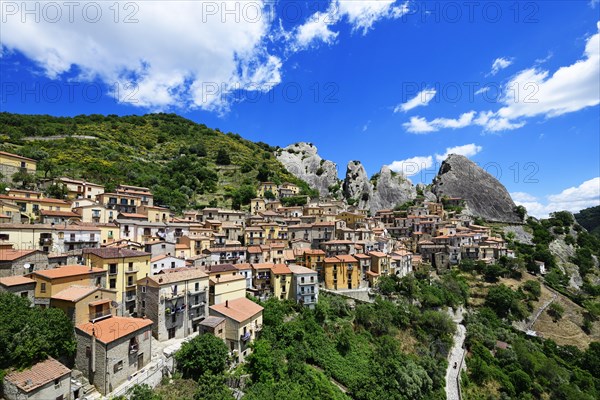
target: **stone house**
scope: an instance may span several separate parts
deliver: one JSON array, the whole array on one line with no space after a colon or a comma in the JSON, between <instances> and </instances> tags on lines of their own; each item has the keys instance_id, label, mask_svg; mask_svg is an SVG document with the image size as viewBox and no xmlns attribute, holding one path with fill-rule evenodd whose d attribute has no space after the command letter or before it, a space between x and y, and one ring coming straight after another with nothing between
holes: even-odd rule
<instances>
[{"instance_id":1,"label":"stone house","mask_svg":"<svg viewBox=\"0 0 600 400\"><path fill-rule=\"evenodd\" d=\"M25 249L14 249L12 244L0 244L0 277L23 275L33 272L34 271L49 269L48 260L48 254L39 250Z\"/></svg>"},{"instance_id":2,"label":"stone house","mask_svg":"<svg viewBox=\"0 0 600 400\"><path fill-rule=\"evenodd\" d=\"M110 317L94 323L89 322L75 326L75 334L77 342L77 348L75 366L98 390L101 394L106 395L114 390L147 364L151 358L151 334L153 322L148 319L120 317Z\"/></svg>"},{"instance_id":3,"label":"stone house","mask_svg":"<svg viewBox=\"0 0 600 400\"><path fill-rule=\"evenodd\" d=\"M34 365L30 368L20 371L11 371L4 377L3 384L3 392L5 400L45 400L49 399L64 400L74 399L80 393L71 393L71 370L56 360L51 357Z\"/></svg>"},{"instance_id":4,"label":"stone house","mask_svg":"<svg viewBox=\"0 0 600 400\"><path fill-rule=\"evenodd\" d=\"M9 292L21 297L26 298L30 301L31 305L35 304L34 303L34 295L36 283L35 281L27 277L23 276L12 276L0 278L0 292Z\"/></svg>"},{"instance_id":5,"label":"stone house","mask_svg":"<svg viewBox=\"0 0 600 400\"><path fill-rule=\"evenodd\" d=\"M199 268L190 268L175 272L170 272L144 278L137 282L138 314L146 317L154 321L152 332L154 337L161 341L176 338L185 338L193 332L197 331L199 323L208 315L208 275Z\"/></svg>"},{"instance_id":6,"label":"stone house","mask_svg":"<svg viewBox=\"0 0 600 400\"><path fill-rule=\"evenodd\" d=\"M225 334L226 326L226 319L221 317L212 316L208 316L199 323L199 334L204 334L208 333L213 335L219 338L225 342L226 340Z\"/></svg>"}]
</instances>

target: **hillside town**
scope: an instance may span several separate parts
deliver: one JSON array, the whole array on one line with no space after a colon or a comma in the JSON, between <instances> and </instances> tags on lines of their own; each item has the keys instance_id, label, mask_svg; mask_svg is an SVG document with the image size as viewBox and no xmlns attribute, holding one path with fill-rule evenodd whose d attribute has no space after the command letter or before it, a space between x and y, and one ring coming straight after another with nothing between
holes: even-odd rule
<instances>
[{"instance_id":1,"label":"hillside town","mask_svg":"<svg viewBox=\"0 0 600 400\"><path fill-rule=\"evenodd\" d=\"M261 182L256 189L257 196L245 211L211 207L176 214L154 202L151 189L121 184L109 192L100 184L61 176L53 182L64 186L66 195L60 199L45 196L43 186L35 190L8 188L0 196L0 290L28 298L34 307L61 309L74 322L77 345L74 370L51 358L34 365L30 370L7 373L4 379L4 395L8 400L35 398L89 398L113 395L139 373L168 360L169 346L196 335L211 334L225 341L233 363L243 363L252 350L250 345L261 333L264 309L251 299L265 300L271 298L290 300L314 309L321 291L369 295L382 275L404 277L421 268L445 271L466 258L492 264L501 257L515 257L502 238L460 211L464 199L447 197L437 203L423 199L373 213L334 199L305 198L302 205L284 205L283 198L300 197L300 188L292 183ZM24 170L35 174L36 160L0 151L0 161L3 177Z\"/></svg>"}]
</instances>

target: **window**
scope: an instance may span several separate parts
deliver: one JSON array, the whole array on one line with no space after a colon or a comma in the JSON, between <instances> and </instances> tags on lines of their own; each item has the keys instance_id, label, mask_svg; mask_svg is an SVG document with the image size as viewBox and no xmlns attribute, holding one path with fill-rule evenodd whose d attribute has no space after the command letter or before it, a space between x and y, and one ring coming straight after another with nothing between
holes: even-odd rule
<instances>
[{"instance_id":1,"label":"window","mask_svg":"<svg viewBox=\"0 0 600 400\"><path fill-rule=\"evenodd\" d=\"M96 286L101 286L101 277L96 277Z\"/></svg>"},{"instance_id":2,"label":"window","mask_svg":"<svg viewBox=\"0 0 600 400\"><path fill-rule=\"evenodd\" d=\"M200 286L199 282L196 282L195 285L195 291L199 291Z\"/></svg>"},{"instance_id":3,"label":"window","mask_svg":"<svg viewBox=\"0 0 600 400\"><path fill-rule=\"evenodd\" d=\"M146 287L144 286L141 287L141 292L144 293L146 293Z\"/></svg>"},{"instance_id":4,"label":"window","mask_svg":"<svg viewBox=\"0 0 600 400\"><path fill-rule=\"evenodd\" d=\"M21 168L26 168L26 162L22 161L21 162L20 164Z\"/></svg>"},{"instance_id":5,"label":"window","mask_svg":"<svg viewBox=\"0 0 600 400\"><path fill-rule=\"evenodd\" d=\"M119 361L115 364L114 365L114 372L115 372L119 371L123 369L123 361Z\"/></svg>"},{"instance_id":6,"label":"window","mask_svg":"<svg viewBox=\"0 0 600 400\"><path fill-rule=\"evenodd\" d=\"M116 287L116 279L112 278L114 279L110 279L109 284L109 288L111 289L115 289Z\"/></svg>"},{"instance_id":7,"label":"window","mask_svg":"<svg viewBox=\"0 0 600 400\"><path fill-rule=\"evenodd\" d=\"M46 293L46 283L41 283L40 290L41 293Z\"/></svg>"}]
</instances>

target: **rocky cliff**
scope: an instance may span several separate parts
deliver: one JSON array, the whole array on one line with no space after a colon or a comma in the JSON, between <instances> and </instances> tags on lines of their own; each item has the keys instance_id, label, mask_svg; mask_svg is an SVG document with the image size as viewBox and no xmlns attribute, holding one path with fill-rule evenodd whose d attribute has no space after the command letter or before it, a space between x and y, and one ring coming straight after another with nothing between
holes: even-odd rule
<instances>
[{"instance_id":1,"label":"rocky cliff","mask_svg":"<svg viewBox=\"0 0 600 400\"><path fill-rule=\"evenodd\" d=\"M319 191L320 195L324 197L329 195L329 188L339 184L337 166L334 162L322 159L318 154L316 146L310 143L299 142L288 146L277 151L276 156L289 172L298 178L303 180L308 183L311 187Z\"/></svg>"},{"instance_id":2,"label":"rocky cliff","mask_svg":"<svg viewBox=\"0 0 600 400\"><path fill-rule=\"evenodd\" d=\"M498 180L464 156L451 154L442 164L438 173L432 184L432 191L440 200L443 196L452 197L459 197L466 200L466 212L472 215L480 217L486 220L511 223L520 223L521 220L514 210L516 206L506 189Z\"/></svg>"},{"instance_id":3,"label":"rocky cliff","mask_svg":"<svg viewBox=\"0 0 600 400\"><path fill-rule=\"evenodd\" d=\"M399 204L402 204L416 197L416 189L409 180L405 178L402 174L393 172L386 166L382 167L379 173L369 179L363 166L359 161L352 161L348 164L346 175L343 184L344 196L351 201L356 201L358 206L369 210L374 214L377 210L392 208Z\"/></svg>"}]
</instances>

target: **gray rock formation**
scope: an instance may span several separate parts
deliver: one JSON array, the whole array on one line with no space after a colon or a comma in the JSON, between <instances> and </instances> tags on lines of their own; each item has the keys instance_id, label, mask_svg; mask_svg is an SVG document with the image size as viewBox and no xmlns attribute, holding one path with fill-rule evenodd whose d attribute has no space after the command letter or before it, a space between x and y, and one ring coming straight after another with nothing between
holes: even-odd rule
<instances>
[{"instance_id":1,"label":"gray rock formation","mask_svg":"<svg viewBox=\"0 0 600 400\"><path fill-rule=\"evenodd\" d=\"M502 228L503 232L506 234L510 232L514 233L514 240L521 243L531 245L533 244L532 240L534 235L524 230L523 226L517 225L510 225Z\"/></svg>"},{"instance_id":2,"label":"gray rock formation","mask_svg":"<svg viewBox=\"0 0 600 400\"><path fill-rule=\"evenodd\" d=\"M313 188L319 191L321 197L329 196L329 187L339 184L337 165L331 161L325 160L318 155L316 146L310 143L301 142L293 144L279 150L276 154L277 159L281 162L290 173L306 182Z\"/></svg>"},{"instance_id":3,"label":"gray rock formation","mask_svg":"<svg viewBox=\"0 0 600 400\"><path fill-rule=\"evenodd\" d=\"M512 223L521 223L521 220L514 210L516 206L506 189L498 180L464 156L451 153L442 164L438 173L433 182L432 191L440 200L443 196L463 198L466 202L466 212L489 221Z\"/></svg>"},{"instance_id":4,"label":"gray rock formation","mask_svg":"<svg viewBox=\"0 0 600 400\"><path fill-rule=\"evenodd\" d=\"M363 166L360 161L350 161L347 166L345 178L342 186L345 199L353 199L359 201L355 204L360 208L368 208L369 201L372 197L373 193L373 188L371 183Z\"/></svg>"},{"instance_id":5,"label":"gray rock formation","mask_svg":"<svg viewBox=\"0 0 600 400\"><path fill-rule=\"evenodd\" d=\"M417 194L415 186L401 173L396 173L391 170L387 166L383 166L380 171L376 184L373 189L373 195L369 203L369 208L373 214L376 210L393 208L398 204L402 204L416 198Z\"/></svg>"},{"instance_id":6,"label":"gray rock formation","mask_svg":"<svg viewBox=\"0 0 600 400\"><path fill-rule=\"evenodd\" d=\"M392 208L399 204L412 200L416 197L416 189L410 181L405 178L403 174L393 172L386 166L383 167L374 179L369 179L363 166L359 161L351 161L348 165L346 175L343 184L344 195L348 199L356 199L358 207L367 209L374 213L378 210Z\"/></svg>"}]
</instances>

